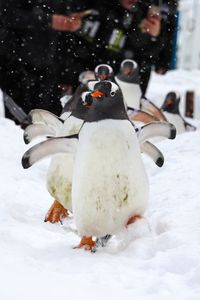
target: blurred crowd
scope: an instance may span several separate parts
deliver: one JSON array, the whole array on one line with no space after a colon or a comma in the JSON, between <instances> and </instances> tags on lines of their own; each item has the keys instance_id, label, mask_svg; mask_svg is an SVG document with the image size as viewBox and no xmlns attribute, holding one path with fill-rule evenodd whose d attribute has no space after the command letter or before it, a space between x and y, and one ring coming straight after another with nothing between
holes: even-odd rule
<instances>
[{"instance_id":1,"label":"blurred crowd","mask_svg":"<svg viewBox=\"0 0 200 300\"><path fill-rule=\"evenodd\" d=\"M134 59L138 63L140 71L140 84L144 95L146 91L152 68L160 74L164 74L169 70L172 57L173 44L177 21L177 0L98 0L94 1L86 0L59 0L55 1L49 0L1 0L0 7L0 89L9 97L27 114L31 109L38 108L46 109L58 115L62 109L60 99L64 93L72 94L78 85L78 77L81 72L87 70L94 70L95 66L102 63L106 63L112 66L115 72L118 71L121 61L126 58ZM12 109L6 106L6 116L20 123Z\"/></svg>"}]
</instances>

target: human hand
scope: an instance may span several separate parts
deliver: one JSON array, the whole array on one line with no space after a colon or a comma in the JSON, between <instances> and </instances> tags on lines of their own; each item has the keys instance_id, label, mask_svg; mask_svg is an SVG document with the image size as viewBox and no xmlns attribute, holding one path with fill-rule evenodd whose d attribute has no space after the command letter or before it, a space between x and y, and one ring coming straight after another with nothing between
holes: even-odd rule
<instances>
[{"instance_id":1,"label":"human hand","mask_svg":"<svg viewBox=\"0 0 200 300\"><path fill-rule=\"evenodd\" d=\"M159 15L155 16L152 15L148 16L146 17L148 18L143 19L140 25L143 33L147 33L153 37L158 37L160 33L161 29L161 21Z\"/></svg>"},{"instance_id":2,"label":"human hand","mask_svg":"<svg viewBox=\"0 0 200 300\"><path fill-rule=\"evenodd\" d=\"M81 28L82 22L81 18L75 14L73 14L69 16L59 15L55 14L53 15L52 16L52 21L51 25L52 29L60 31L65 31L74 32Z\"/></svg>"}]
</instances>

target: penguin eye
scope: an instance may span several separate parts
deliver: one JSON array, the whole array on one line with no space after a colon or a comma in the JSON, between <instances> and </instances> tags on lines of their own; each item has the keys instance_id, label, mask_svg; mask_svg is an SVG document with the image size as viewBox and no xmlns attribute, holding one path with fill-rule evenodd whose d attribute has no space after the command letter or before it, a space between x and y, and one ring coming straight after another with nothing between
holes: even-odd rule
<instances>
[{"instance_id":1,"label":"penguin eye","mask_svg":"<svg viewBox=\"0 0 200 300\"><path fill-rule=\"evenodd\" d=\"M82 94L82 101L81 101L83 106L86 106L88 109L92 104L93 100L92 97L91 97L89 92L86 92Z\"/></svg>"},{"instance_id":2,"label":"penguin eye","mask_svg":"<svg viewBox=\"0 0 200 300\"><path fill-rule=\"evenodd\" d=\"M116 92L115 91L111 91L110 94L112 97L115 96Z\"/></svg>"}]
</instances>

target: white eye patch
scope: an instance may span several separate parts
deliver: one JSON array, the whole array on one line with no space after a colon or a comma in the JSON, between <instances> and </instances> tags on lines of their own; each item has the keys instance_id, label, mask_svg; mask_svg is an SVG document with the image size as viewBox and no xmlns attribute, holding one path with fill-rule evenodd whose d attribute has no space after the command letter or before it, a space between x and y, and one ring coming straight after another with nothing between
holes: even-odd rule
<instances>
[{"instance_id":1,"label":"white eye patch","mask_svg":"<svg viewBox=\"0 0 200 300\"><path fill-rule=\"evenodd\" d=\"M123 68L125 63L128 62L133 64L133 68L135 69L139 66L138 65L134 60L128 59L124 59L126 60L123 60L121 64L121 68Z\"/></svg>"},{"instance_id":2,"label":"white eye patch","mask_svg":"<svg viewBox=\"0 0 200 300\"><path fill-rule=\"evenodd\" d=\"M115 94L119 89L119 88L115 83L111 82L110 81L111 85L111 90L110 95L112 96L116 95Z\"/></svg>"},{"instance_id":3,"label":"white eye patch","mask_svg":"<svg viewBox=\"0 0 200 300\"><path fill-rule=\"evenodd\" d=\"M89 80L88 85L89 90L93 91L94 90L94 86L100 81L90 81Z\"/></svg>"},{"instance_id":4,"label":"white eye patch","mask_svg":"<svg viewBox=\"0 0 200 300\"><path fill-rule=\"evenodd\" d=\"M95 69L95 71L96 75L99 71L100 66L101 67L105 67L109 69L109 74L112 74L113 72L113 71L112 67L106 64L102 64L98 65Z\"/></svg>"},{"instance_id":5,"label":"white eye patch","mask_svg":"<svg viewBox=\"0 0 200 300\"><path fill-rule=\"evenodd\" d=\"M88 94L89 96L90 92L83 92L81 95L82 102L83 104L87 104L86 98Z\"/></svg>"}]
</instances>

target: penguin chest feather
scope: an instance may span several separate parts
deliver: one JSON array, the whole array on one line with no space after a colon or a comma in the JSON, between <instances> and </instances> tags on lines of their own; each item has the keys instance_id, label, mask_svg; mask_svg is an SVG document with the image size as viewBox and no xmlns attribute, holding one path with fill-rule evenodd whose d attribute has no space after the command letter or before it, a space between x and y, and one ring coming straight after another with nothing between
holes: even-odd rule
<instances>
[{"instance_id":1,"label":"penguin chest feather","mask_svg":"<svg viewBox=\"0 0 200 300\"><path fill-rule=\"evenodd\" d=\"M126 225L129 218L134 215L143 214L146 208L148 197L148 182L144 167L141 158L139 146L137 138L133 128L130 122L126 120L105 120L100 122L85 123L81 130L79 137L79 144L76 157L74 171L72 193L72 202L74 215L77 227L80 235L85 235L101 237L107 234L114 234L120 231Z\"/></svg>"}]
</instances>

